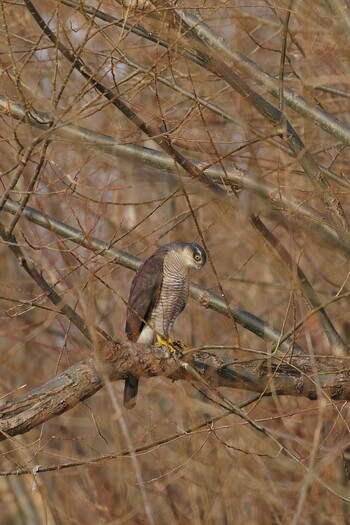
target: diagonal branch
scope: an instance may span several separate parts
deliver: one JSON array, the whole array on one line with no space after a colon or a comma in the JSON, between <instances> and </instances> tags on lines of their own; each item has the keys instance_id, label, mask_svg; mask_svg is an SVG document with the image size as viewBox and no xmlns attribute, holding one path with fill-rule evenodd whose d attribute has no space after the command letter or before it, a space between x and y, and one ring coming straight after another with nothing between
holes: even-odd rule
<instances>
[{"instance_id":1,"label":"diagonal branch","mask_svg":"<svg viewBox=\"0 0 350 525\"><path fill-rule=\"evenodd\" d=\"M223 38L216 33L192 11L182 10L184 19L191 25L196 27L200 35L211 47L230 60L236 70L244 76L248 76L264 87L267 92L277 99L279 98L279 84L275 77L262 70L258 65L246 56L233 50L227 46ZM284 87L283 92L285 104L303 117L309 120L315 125L349 145L350 141L350 127L322 108L312 104L291 88ZM108 13L74 0L61 0L61 3L86 14L92 15L95 19L99 19L127 30L139 36L166 48L172 47L170 43L154 33L138 24L128 22L123 18L118 18ZM205 61L189 49L184 49L185 55L200 66L205 65ZM334 0L334 4L345 4L344 0Z\"/></svg>"},{"instance_id":2,"label":"diagonal branch","mask_svg":"<svg viewBox=\"0 0 350 525\"><path fill-rule=\"evenodd\" d=\"M69 141L78 142L87 146L92 146L96 149L115 157L130 160L137 160L144 165L156 169L163 169L178 174L177 170L174 165L173 159L166 154L152 149L135 145L118 144L112 137L72 124L54 124L53 118L48 114L31 108L30 111L26 111L23 105L6 97L0 96L0 111L18 120L25 120L34 126L47 132L50 136L55 135ZM265 201L273 210L290 212L289 221L294 217L306 222L308 227L316 231L318 236L322 235L323 239L330 244L350 254L350 249L348 250L340 242L336 229L326 223L323 215L310 206L289 195L276 190L274 185L264 180L247 173L237 168L225 168L225 178L218 171L216 167L205 169L206 174L213 182L220 183L225 182L234 186L237 190L242 189L254 194ZM180 174L188 175L186 171L180 168ZM348 189L349 183L343 183Z\"/></svg>"},{"instance_id":3,"label":"diagonal branch","mask_svg":"<svg viewBox=\"0 0 350 525\"><path fill-rule=\"evenodd\" d=\"M18 263L36 283L53 304L57 306L62 315L66 316L86 338L90 342L92 341L89 329L85 322L62 298L45 279L41 273L30 259L25 256L21 248L18 244L14 235L13 234L9 235L3 225L0 222L0 236L7 244L10 249L17 259ZM103 339L111 341L110 337L106 332L99 328L95 329ZM16 218L19 213L25 215L26 208L23 208L22 205L17 205L17 210L14 214ZM8 205L8 201L4 204L4 210Z\"/></svg>"},{"instance_id":4,"label":"diagonal branch","mask_svg":"<svg viewBox=\"0 0 350 525\"><path fill-rule=\"evenodd\" d=\"M85 65L80 58L76 57L56 36L51 30L34 6L30 0L23 0L32 16L44 33L59 50L62 54L83 77L91 83L92 87L108 100L130 120L135 125L148 136L154 140L177 164L187 171L192 178L201 182L218 197L227 198L227 192L205 175L202 170L174 148L168 135L164 130L161 122L155 127L151 126L145 122L121 99L120 95L112 91L100 82L96 77Z\"/></svg>"},{"instance_id":5,"label":"diagonal branch","mask_svg":"<svg viewBox=\"0 0 350 525\"><path fill-rule=\"evenodd\" d=\"M224 61L216 49L212 49L201 37L197 27L189 24L175 6L166 0L150 0L156 9L151 12L151 16L167 22L170 28L183 37L177 42L186 49L196 50L198 56L205 60L205 68L224 80L242 96L278 131L318 191L325 207L338 231L339 236L344 244L350 247L350 228L349 223L339 200L333 191L328 181L321 172L309 151L289 121L278 108L274 106L256 92L242 79L235 73L232 67Z\"/></svg>"},{"instance_id":6,"label":"diagonal branch","mask_svg":"<svg viewBox=\"0 0 350 525\"><path fill-rule=\"evenodd\" d=\"M317 309L323 329L327 337L333 351L335 355L347 355L348 349L346 345L336 330L327 313L325 308L321 307L321 303L315 291L301 268L292 258L290 254L280 241L274 236L272 232L268 229L260 218L252 215L251 220L252 225L263 238L268 247L269 251L273 253L282 262L289 272L292 277L296 274L301 291L311 311Z\"/></svg>"},{"instance_id":7,"label":"diagonal branch","mask_svg":"<svg viewBox=\"0 0 350 525\"><path fill-rule=\"evenodd\" d=\"M128 253L111 246L107 243L91 236L88 236L83 232L33 208L27 206L23 211L22 217L38 225L56 233L61 237L112 260L116 263L136 271L142 261L138 258ZM190 295L202 305L230 318L234 318L236 322L262 339L275 344L280 342L280 332L269 325L264 321L253 314L238 307L236 307L228 311L225 301L219 296L196 284L192 283L190 287ZM286 339L279 348L284 352L291 351L292 347L294 353L300 353L303 349L292 339ZM4 206L4 210L15 215L19 205L13 201L8 200Z\"/></svg>"},{"instance_id":8,"label":"diagonal branch","mask_svg":"<svg viewBox=\"0 0 350 525\"><path fill-rule=\"evenodd\" d=\"M346 216L339 200L333 191L328 181L295 130L279 109L275 107L252 89L224 62L216 49L213 50L201 36L196 25L189 24L177 9L171 4L165 0L153 0L152 4L158 9L151 11L152 16L166 20L170 27L183 37L179 43L187 50L194 50L204 63L201 65L224 80L255 107L261 115L271 123L281 135L288 146L320 194L325 207L333 221L340 239L346 249L350 251L350 227ZM81 61L61 43L42 18L30 0L23 0L33 17L45 34L82 75L104 96L114 105L141 130L156 141L158 145L195 179L203 183L218 196L227 197L227 193L220 186L216 185L194 164L174 148L167 133L158 135L159 130L152 129L122 101L120 97L114 93L96 79Z\"/></svg>"}]
</instances>

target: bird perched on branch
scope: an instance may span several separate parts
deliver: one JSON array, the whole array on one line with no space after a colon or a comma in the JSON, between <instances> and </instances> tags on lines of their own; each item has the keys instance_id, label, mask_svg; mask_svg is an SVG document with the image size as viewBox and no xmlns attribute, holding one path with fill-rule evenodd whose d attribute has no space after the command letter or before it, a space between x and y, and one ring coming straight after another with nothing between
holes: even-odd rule
<instances>
[{"instance_id":1,"label":"bird perched on branch","mask_svg":"<svg viewBox=\"0 0 350 525\"><path fill-rule=\"evenodd\" d=\"M157 249L139 268L132 282L129 296L125 331L129 340L150 345L156 342L161 346L166 345L173 349L168 335L177 317L182 312L187 302L190 282L189 273L190 268L199 269L206 264L206 254L202 247L194 243L172 242ZM135 406L139 380L131 375L126 379L124 391L124 406L131 409Z\"/></svg>"}]
</instances>

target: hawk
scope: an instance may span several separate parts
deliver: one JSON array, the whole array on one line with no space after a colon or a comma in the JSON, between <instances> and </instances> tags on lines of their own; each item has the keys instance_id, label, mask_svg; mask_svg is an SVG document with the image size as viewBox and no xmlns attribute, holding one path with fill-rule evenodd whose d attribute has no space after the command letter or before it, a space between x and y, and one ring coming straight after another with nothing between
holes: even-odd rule
<instances>
[{"instance_id":1,"label":"hawk","mask_svg":"<svg viewBox=\"0 0 350 525\"><path fill-rule=\"evenodd\" d=\"M190 283L189 272L190 268L199 269L206 264L206 254L202 247L194 243L172 242L158 248L141 266L136 273L132 282L129 296L125 331L129 340L150 345L157 341L164 344L164 340L169 340L169 332L173 326L177 317L182 311L187 303ZM124 406L131 409L135 406L139 380L131 375L126 379L124 391Z\"/></svg>"}]
</instances>

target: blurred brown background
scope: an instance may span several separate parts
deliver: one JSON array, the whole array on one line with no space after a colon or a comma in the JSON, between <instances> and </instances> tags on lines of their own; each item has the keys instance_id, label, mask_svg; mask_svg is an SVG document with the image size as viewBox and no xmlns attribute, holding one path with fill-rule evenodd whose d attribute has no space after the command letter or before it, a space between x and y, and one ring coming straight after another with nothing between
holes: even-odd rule
<instances>
[{"instance_id":1,"label":"blurred brown background","mask_svg":"<svg viewBox=\"0 0 350 525\"><path fill-rule=\"evenodd\" d=\"M348 291L349 266L347 248L339 241L330 213L325 209L322 191L313 185L282 135L243 97L217 75L193 61L178 32L170 28L159 7L156 18L149 4L122 6L114 2L35 1L35 6L56 37L81 59L88 69L158 133L167 132L174 147L189 159L213 170L229 198L221 201L203 185L189 178L166 153L162 166L155 154L162 149L103 97L68 62L38 26L25 4L1 0L2 25L0 35L1 82L0 145L1 194L19 203L28 194L28 205L143 259L159 245L176 239L206 244L212 262L191 278L215 293L224 293L228 305L243 307L285 334L309 313L296 274L296 263L301 265L321 303L329 303L326 311L346 345L349 337L348 300L332 301L337 295ZM273 434L275 443L232 415L199 430L194 427L219 413L221 409L188 383L156 378L142 381L136 408L129 412L116 410L115 401L121 403L123 383L116 383L91 398L27 434L4 441L1 446L1 524L39 523L192 524L349 524L349 505L338 496L349 497L347 472L343 455L349 440L347 406L321 396L319 402L276 396L256 403L248 414ZM180 2L176 5L209 26L227 49L221 58L264 99L281 108L319 166L347 215L350 207L348 174L350 130L349 70L350 64L349 14L340 2ZM1 366L0 395L3 401L42 384L91 353L83 336L60 314L18 264L5 242L0 243ZM82 316L90 327L99 325L117 340L124 340L125 307L133 272L22 218L12 230L21 248L68 304ZM227 318L190 301L171 334L189 346L224 344L265 351L271 346ZM318 316L314 315L295 331L296 341L312 356L332 353ZM259 215L287 250L295 264L289 272L250 224L251 214ZM51 131L40 129L27 118L17 119L6 101L13 100L27 109L46 112L51 120ZM147 150L102 151L96 133L104 134L121 146L136 146ZM83 144L75 127L69 140L63 133L69 124L91 130L94 144ZM231 182L230 171L240 169L246 185L255 180L255 191ZM295 91L295 108L279 95L281 87ZM238 404L248 393L225 389L224 394ZM150 445L132 459L121 455L132 444L134 448ZM151 41L133 32L138 25L159 36ZM311 206L315 213L307 220L293 203ZM33 475L3 476L21 467L33 468ZM7 228L14 217L2 210L0 222ZM291 451L305 468L282 452L276 441ZM91 458L120 453L120 457L93 462ZM252 359L251 353L231 351L235 358ZM53 470L35 475L35 465L44 465ZM45 156L39 176L34 178L41 155ZM323 225L333 230L335 239L325 235ZM68 468L57 471L58 464L73 464ZM272 192L268 198L264 189L270 183Z\"/></svg>"}]
</instances>

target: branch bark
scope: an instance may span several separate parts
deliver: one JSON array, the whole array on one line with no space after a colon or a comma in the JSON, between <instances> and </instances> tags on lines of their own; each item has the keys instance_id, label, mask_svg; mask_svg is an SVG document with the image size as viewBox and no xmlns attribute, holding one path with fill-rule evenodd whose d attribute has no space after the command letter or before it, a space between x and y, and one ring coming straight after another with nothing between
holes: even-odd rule
<instances>
[{"instance_id":1,"label":"branch bark","mask_svg":"<svg viewBox=\"0 0 350 525\"><path fill-rule=\"evenodd\" d=\"M285 353L293 349L293 353L298 353L303 352L301 348L292 338L288 338L282 343L280 343L280 332L261 319L249 312L239 307L232 308L229 312L225 301L220 296L209 291L197 284L191 282L190 289L190 296L203 306L235 320L239 324L264 340L274 344L278 344L280 349ZM83 231L79 230L33 208L26 206L22 213L22 217L38 225L56 233L61 237L112 260L115 263L136 271L142 261L138 258L126 252L111 246L107 243L84 233ZM19 205L15 202L8 199L4 206L4 210L10 213L15 213Z\"/></svg>"},{"instance_id":2,"label":"branch bark","mask_svg":"<svg viewBox=\"0 0 350 525\"><path fill-rule=\"evenodd\" d=\"M85 399L90 397L103 387L106 381L115 381L123 379L130 373L138 378L156 376L168 377L174 380L198 381L198 373L205 384L209 383L213 388L226 387L261 393L304 397L315 401L323 395L334 400L350 400L350 359L326 357L311 359L307 356L294 356L291 364L281 361L268 362L257 370L257 360L238 362L230 355L217 355L212 352L200 351L185 359L197 373L196 378L180 364L185 362L167 350L135 343L107 343L102 352L103 360L99 360L99 352L95 356L75 364L45 384L0 406L0 440L25 433L48 420L69 410Z\"/></svg>"},{"instance_id":3,"label":"branch bark","mask_svg":"<svg viewBox=\"0 0 350 525\"><path fill-rule=\"evenodd\" d=\"M165 153L149 148L130 144L120 144L111 137L70 123L56 125L53 118L50 114L36 110L32 107L28 112L21 103L0 95L0 112L13 118L29 122L32 126L42 130L52 138L57 137L93 148L116 158L137 161L144 166L166 171L178 175L188 176L187 172L177 165L175 169L173 159ZM257 196L265 202L268 208L279 213L283 213L283 219L293 222L298 221L298 226L302 220L302 229L312 230L316 238L321 238L326 243L343 251L348 255L350 251L340 242L336 229L330 224L325 221L325 216L309 205L292 196L282 192L279 188L265 180L235 167L225 168L225 175L214 166L204 170L206 174L214 183L220 184L224 181L238 190L244 190ZM349 183L334 175L337 182L348 189ZM198 161L191 159L194 164Z\"/></svg>"}]
</instances>

